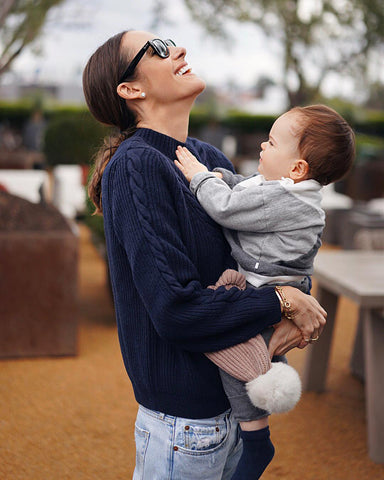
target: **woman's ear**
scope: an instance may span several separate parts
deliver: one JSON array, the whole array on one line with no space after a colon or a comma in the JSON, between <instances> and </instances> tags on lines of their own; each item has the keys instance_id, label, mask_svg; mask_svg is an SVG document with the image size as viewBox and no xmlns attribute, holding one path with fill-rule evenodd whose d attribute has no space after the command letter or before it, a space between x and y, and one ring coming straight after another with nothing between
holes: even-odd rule
<instances>
[{"instance_id":1,"label":"woman's ear","mask_svg":"<svg viewBox=\"0 0 384 480\"><path fill-rule=\"evenodd\" d=\"M296 182L298 182L307 179L309 171L309 167L308 162L302 159L299 159L294 161L290 168L289 177Z\"/></svg>"},{"instance_id":2,"label":"woman's ear","mask_svg":"<svg viewBox=\"0 0 384 480\"><path fill-rule=\"evenodd\" d=\"M117 90L117 94L122 98L126 100L132 100L141 97L142 90L141 89L138 85L130 82L123 82L118 85Z\"/></svg>"}]
</instances>

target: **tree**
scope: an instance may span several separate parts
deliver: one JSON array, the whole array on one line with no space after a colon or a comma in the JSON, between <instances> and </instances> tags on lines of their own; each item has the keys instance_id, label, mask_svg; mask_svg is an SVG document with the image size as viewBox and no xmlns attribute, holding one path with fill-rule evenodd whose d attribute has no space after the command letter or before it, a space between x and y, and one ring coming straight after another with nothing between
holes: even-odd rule
<instances>
[{"instance_id":1,"label":"tree","mask_svg":"<svg viewBox=\"0 0 384 480\"><path fill-rule=\"evenodd\" d=\"M250 22L261 28L266 35L277 40L282 48L282 82L288 94L291 105L300 105L314 100L319 94L322 86L332 73L338 74L341 78L345 75L353 75L358 82L369 75L370 54L384 48L384 0L320 0L309 2L302 0L184 0L193 18L205 27L206 31L217 36L226 37L225 21L234 20L241 22Z\"/></svg>"},{"instance_id":2,"label":"tree","mask_svg":"<svg viewBox=\"0 0 384 480\"><path fill-rule=\"evenodd\" d=\"M377 82L374 83L370 85L369 93L369 97L366 103L365 104L366 107L373 109L377 109L382 110L384 111L384 84Z\"/></svg>"},{"instance_id":3,"label":"tree","mask_svg":"<svg viewBox=\"0 0 384 480\"><path fill-rule=\"evenodd\" d=\"M9 69L12 63L22 51L38 37L46 20L47 15L50 9L62 3L65 0L2 0L0 7L0 75Z\"/></svg>"},{"instance_id":4,"label":"tree","mask_svg":"<svg viewBox=\"0 0 384 480\"><path fill-rule=\"evenodd\" d=\"M254 90L254 94L258 97L264 97L268 88L275 85L275 83L270 77L265 75L261 75L257 80L255 83L253 90Z\"/></svg>"}]
</instances>

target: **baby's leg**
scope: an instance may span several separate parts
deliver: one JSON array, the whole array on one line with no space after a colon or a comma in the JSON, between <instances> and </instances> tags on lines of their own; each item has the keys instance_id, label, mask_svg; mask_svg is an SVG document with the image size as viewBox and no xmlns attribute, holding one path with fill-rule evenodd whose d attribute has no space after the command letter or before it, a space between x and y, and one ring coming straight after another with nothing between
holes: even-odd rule
<instances>
[{"instance_id":1,"label":"baby's leg","mask_svg":"<svg viewBox=\"0 0 384 480\"><path fill-rule=\"evenodd\" d=\"M250 431L240 430L240 435L243 442L243 451L232 480L255 480L259 479L273 458L275 450L270 438L270 433L269 428L267 425L265 428Z\"/></svg>"},{"instance_id":2,"label":"baby's leg","mask_svg":"<svg viewBox=\"0 0 384 480\"><path fill-rule=\"evenodd\" d=\"M243 452L232 480L258 480L274 456L274 447L270 439L270 433L268 423L268 412L254 407L250 400L246 390L245 383L231 376L222 370L220 370L223 386L230 402L235 419L239 421L240 427L240 433L243 443Z\"/></svg>"},{"instance_id":3,"label":"baby's leg","mask_svg":"<svg viewBox=\"0 0 384 480\"><path fill-rule=\"evenodd\" d=\"M296 371L291 367L286 364L286 360L279 356L283 361L271 362L266 343L261 335L258 335L245 342L227 348L221 351L206 353L207 357L220 368L233 377L246 383L246 388L251 401L254 406L272 413L280 413L289 411L295 406L300 397L301 391L301 384L300 379Z\"/></svg>"},{"instance_id":4,"label":"baby's leg","mask_svg":"<svg viewBox=\"0 0 384 480\"><path fill-rule=\"evenodd\" d=\"M224 389L230 402L235 419L239 421L240 427L240 433L243 443L243 452L232 480L244 480L259 479L262 474L274 456L274 447L270 439L270 433L268 423L268 412L255 406L260 402L266 405L271 404L277 411L282 410L287 406L286 393L292 389L297 392L297 377L293 376L293 382L288 381L288 391L281 379L286 378L286 369L290 368L284 363L271 364L266 343L262 336L258 335L244 343L236 345L220 351L206 354L210 359L220 367L220 372ZM290 370L287 377L290 378ZM240 380L231 375L241 378Z\"/></svg>"}]
</instances>

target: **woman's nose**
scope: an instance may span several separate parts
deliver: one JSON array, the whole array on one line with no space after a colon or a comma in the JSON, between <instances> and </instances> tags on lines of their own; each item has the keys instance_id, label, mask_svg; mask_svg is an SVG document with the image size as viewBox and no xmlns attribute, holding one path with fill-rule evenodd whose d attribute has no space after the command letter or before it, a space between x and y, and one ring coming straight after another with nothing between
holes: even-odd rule
<instances>
[{"instance_id":1,"label":"woman's nose","mask_svg":"<svg viewBox=\"0 0 384 480\"><path fill-rule=\"evenodd\" d=\"M176 59L180 58L185 57L186 53L186 49L185 47L181 47L177 46L175 47L168 47L170 48L172 57Z\"/></svg>"}]
</instances>

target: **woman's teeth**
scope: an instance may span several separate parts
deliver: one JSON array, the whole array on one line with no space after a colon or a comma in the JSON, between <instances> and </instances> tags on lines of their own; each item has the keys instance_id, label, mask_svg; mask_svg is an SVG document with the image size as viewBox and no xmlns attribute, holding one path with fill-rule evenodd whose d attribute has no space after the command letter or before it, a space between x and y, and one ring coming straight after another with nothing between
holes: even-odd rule
<instances>
[{"instance_id":1,"label":"woman's teeth","mask_svg":"<svg viewBox=\"0 0 384 480\"><path fill-rule=\"evenodd\" d=\"M187 65L186 65L180 69L177 73L177 75L182 76L182 75L190 70L190 67Z\"/></svg>"}]
</instances>

